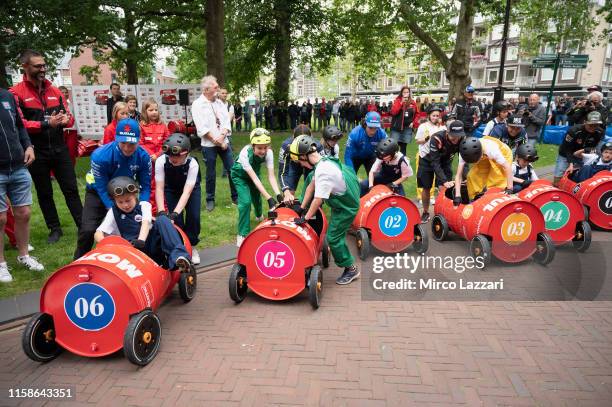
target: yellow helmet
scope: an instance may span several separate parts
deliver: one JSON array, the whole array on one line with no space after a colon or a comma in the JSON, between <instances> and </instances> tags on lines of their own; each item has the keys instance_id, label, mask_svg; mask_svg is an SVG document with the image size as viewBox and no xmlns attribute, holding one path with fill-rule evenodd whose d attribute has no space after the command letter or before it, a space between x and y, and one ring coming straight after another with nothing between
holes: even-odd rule
<instances>
[{"instance_id":1,"label":"yellow helmet","mask_svg":"<svg viewBox=\"0 0 612 407\"><path fill-rule=\"evenodd\" d=\"M250 136L250 142L253 146L255 144L260 145L264 145L271 144L271 139L269 131L263 128L256 128L251 131Z\"/></svg>"},{"instance_id":2,"label":"yellow helmet","mask_svg":"<svg viewBox=\"0 0 612 407\"><path fill-rule=\"evenodd\" d=\"M302 155L307 155L317 150L315 140L311 136L307 135L301 135L293 139L289 149L290 156L293 161L299 161L299 157Z\"/></svg>"}]
</instances>

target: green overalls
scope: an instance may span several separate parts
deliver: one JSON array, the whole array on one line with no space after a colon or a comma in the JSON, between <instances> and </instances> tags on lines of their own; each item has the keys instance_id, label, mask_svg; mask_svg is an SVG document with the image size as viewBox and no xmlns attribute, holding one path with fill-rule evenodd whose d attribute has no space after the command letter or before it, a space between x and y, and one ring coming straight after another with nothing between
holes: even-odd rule
<instances>
[{"instance_id":1,"label":"green overalls","mask_svg":"<svg viewBox=\"0 0 612 407\"><path fill-rule=\"evenodd\" d=\"M237 160L231 168L231 177L238 195L238 210L239 214L238 225L238 235L245 236L250 232L250 210L251 204L253 204L256 218L262 216L262 204L260 192L255 185L240 163ZM248 154L249 162L256 175L260 177L261 164L265 162L265 155L262 159L254 154L252 146L248 147Z\"/></svg>"},{"instance_id":2,"label":"green overalls","mask_svg":"<svg viewBox=\"0 0 612 407\"><path fill-rule=\"evenodd\" d=\"M346 190L344 194L340 195L330 194L330 197L325 201L331 209L331 213L327 235L328 243L337 266L342 267L348 267L354 264L354 259L350 252L346 243L346 234L350 227L360 207L360 189L357 177L353 170L341 164L338 158L330 157L325 157L321 160L329 160L338 166L341 171L346 184ZM308 176L306 186L310 183L316 170L316 165L315 168Z\"/></svg>"}]
</instances>

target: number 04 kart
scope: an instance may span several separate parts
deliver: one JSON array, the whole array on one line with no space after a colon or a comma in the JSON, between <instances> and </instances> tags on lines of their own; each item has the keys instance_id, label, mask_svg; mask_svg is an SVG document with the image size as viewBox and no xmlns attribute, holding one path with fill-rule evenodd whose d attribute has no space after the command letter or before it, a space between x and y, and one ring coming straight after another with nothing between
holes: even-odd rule
<instances>
[{"instance_id":1,"label":"number 04 kart","mask_svg":"<svg viewBox=\"0 0 612 407\"><path fill-rule=\"evenodd\" d=\"M32 317L23 332L22 345L25 354L34 361L47 362L55 358L64 348L80 356L95 357L106 356L122 349L129 361L137 365L146 365L154 359L160 347L162 330L160 320L155 312L178 282L180 298L187 303L194 297L197 285L197 276L193 266L187 273L165 270L143 253L118 236L108 236L86 255L61 268L49 277L41 292L40 311ZM177 227L190 254L191 245L182 231Z\"/></svg>"}]
</instances>

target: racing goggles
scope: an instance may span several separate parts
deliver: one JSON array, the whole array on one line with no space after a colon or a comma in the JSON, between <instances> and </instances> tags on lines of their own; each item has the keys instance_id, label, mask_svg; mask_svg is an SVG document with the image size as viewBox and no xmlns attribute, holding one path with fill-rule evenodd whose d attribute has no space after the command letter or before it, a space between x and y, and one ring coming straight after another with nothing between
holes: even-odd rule
<instances>
[{"instance_id":1,"label":"racing goggles","mask_svg":"<svg viewBox=\"0 0 612 407\"><path fill-rule=\"evenodd\" d=\"M181 146L176 145L172 146L164 145L162 147L163 154L164 153L172 155L180 155L184 152L187 152L180 147Z\"/></svg>"},{"instance_id":2,"label":"racing goggles","mask_svg":"<svg viewBox=\"0 0 612 407\"><path fill-rule=\"evenodd\" d=\"M130 183L125 186L118 186L113 189L113 195L116 196L121 196L127 193L134 193L138 191L139 189L137 185L135 184Z\"/></svg>"}]
</instances>

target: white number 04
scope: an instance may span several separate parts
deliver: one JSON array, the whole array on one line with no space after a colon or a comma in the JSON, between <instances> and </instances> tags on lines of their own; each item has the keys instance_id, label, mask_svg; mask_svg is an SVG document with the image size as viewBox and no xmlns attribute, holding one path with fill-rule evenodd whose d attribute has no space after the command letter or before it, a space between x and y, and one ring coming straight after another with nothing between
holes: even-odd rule
<instances>
[{"instance_id":1,"label":"white number 04","mask_svg":"<svg viewBox=\"0 0 612 407\"><path fill-rule=\"evenodd\" d=\"M285 265L285 261L283 257L286 253L285 251L281 251L277 252L268 252L264 255L263 262L265 267L268 268L272 267L277 268L281 268Z\"/></svg>"},{"instance_id":2,"label":"white number 04","mask_svg":"<svg viewBox=\"0 0 612 407\"><path fill-rule=\"evenodd\" d=\"M104 312L104 308L103 304L96 302L101 296L100 294L92 299L89 304L86 299L82 297L78 298L75 304L75 313L78 318L83 319L89 314L95 317L101 316Z\"/></svg>"}]
</instances>

